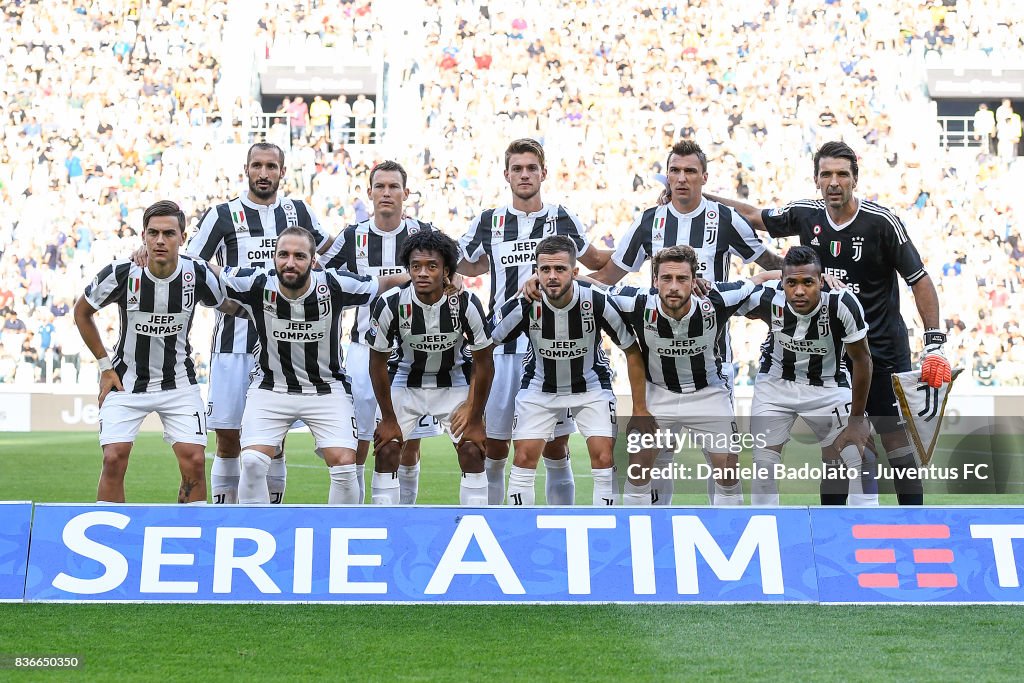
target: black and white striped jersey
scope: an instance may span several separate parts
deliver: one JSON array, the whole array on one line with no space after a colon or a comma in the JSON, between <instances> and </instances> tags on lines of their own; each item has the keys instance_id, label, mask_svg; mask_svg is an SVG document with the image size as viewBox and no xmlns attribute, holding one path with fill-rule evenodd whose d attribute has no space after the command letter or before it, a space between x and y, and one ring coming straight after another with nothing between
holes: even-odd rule
<instances>
[{"instance_id":1,"label":"black and white striped jersey","mask_svg":"<svg viewBox=\"0 0 1024 683\"><path fill-rule=\"evenodd\" d=\"M323 232L311 209L301 199L279 198L275 204L268 206L252 203L244 192L241 196L208 209L203 215L194 234L186 246L185 253L191 257L215 262L223 266L239 268L272 268L278 234L287 227L299 226L310 230L319 250L330 238ZM224 315L218 312L215 323L212 349L213 353L251 353L257 338L255 329L243 319Z\"/></svg>"},{"instance_id":2,"label":"black and white striped jersey","mask_svg":"<svg viewBox=\"0 0 1024 683\"><path fill-rule=\"evenodd\" d=\"M622 286L613 288L609 293L635 336L643 353L648 381L674 393L689 393L710 386L725 386L726 380L722 373L722 359L717 350L717 342L724 332L727 320L754 291L755 286L749 279L731 283L717 283L705 298L692 294L688 312L678 321L664 312L657 290Z\"/></svg>"},{"instance_id":3,"label":"black and white striped jersey","mask_svg":"<svg viewBox=\"0 0 1024 683\"><path fill-rule=\"evenodd\" d=\"M458 387L467 386L471 376L472 352L486 348L491 344L486 317L481 302L472 292L464 291L454 296L443 296L436 304L426 305L419 300L410 283L381 295L375 302L365 340L374 350L385 352L393 350L388 366L393 386L417 388Z\"/></svg>"},{"instance_id":4,"label":"black and white striped jersey","mask_svg":"<svg viewBox=\"0 0 1024 683\"><path fill-rule=\"evenodd\" d=\"M406 217L398 228L390 232L378 229L371 220L348 226L320 258L325 268L338 268L362 275L381 276L406 273L406 269L398 261L406 239L419 231L436 229L431 224ZM350 342L365 343L365 336L368 329L372 305L357 309L354 323L349 333Z\"/></svg>"},{"instance_id":5,"label":"black and white striped jersey","mask_svg":"<svg viewBox=\"0 0 1024 683\"><path fill-rule=\"evenodd\" d=\"M767 248L746 221L729 207L703 198L700 204L693 212L680 213L670 204L647 209L635 220L619 243L611 258L619 267L631 272L638 272L645 261L664 248L681 245L689 245L695 250L698 260L698 272L694 275L716 282L726 281L729 277L731 255L738 255L746 264L756 260ZM719 343L719 351L726 362L733 361L727 327Z\"/></svg>"},{"instance_id":6,"label":"black and white striped jersey","mask_svg":"<svg viewBox=\"0 0 1024 683\"><path fill-rule=\"evenodd\" d=\"M626 349L636 341L615 304L605 293L585 283L573 282L574 293L571 301L563 310L551 307L545 295L542 301L533 302L521 297L510 299L494 315L492 338L497 345L524 336L529 343L524 363L524 374L521 387L554 394L573 394L602 389L612 389L611 374L608 360L601 346L601 332L605 332L618 347Z\"/></svg>"},{"instance_id":7,"label":"black and white striped jersey","mask_svg":"<svg viewBox=\"0 0 1024 683\"><path fill-rule=\"evenodd\" d=\"M844 359L845 345L864 339L868 332L863 310L856 296L848 290L822 291L820 304L808 315L799 315L787 304L784 291L779 280L757 286L737 312L765 321L771 329L762 347L760 373L805 385L829 387L851 387Z\"/></svg>"},{"instance_id":8,"label":"black and white striped jersey","mask_svg":"<svg viewBox=\"0 0 1024 683\"><path fill-rule=\"evenodd\" d=\"M339 270L311 271L308 291L300 299L290 300L281 293L276 271L253 268L224 270L220 277L227 298L242 305L253 322L258 336L254 351L256 366L250 386L282 393L299 394L325 394L343 391L351 393L350 383L345 373L341 340L341 320L344 307L366 305L377 293L378 283L376 279Z\"/></svg>"},{"instance_id":9,"label":"black and white striped jersey","mask_svg":"<svg viewBox=\"0 0 1024 683\"><path fill-rule=\"evenodd\" d=\"M174 274L164 280L154 277L147 268L140 267L128 260L118 260L103 268L85 290L85 299L95 310L114 303L119 307L120 329L117 344L111 360L125 390L131 393L139 393L180 388L197 383L189 336L196 304L216 307L223 301L223 295L219 282L205 262L181 256Z\"/></svg>"},{"instance_id":10,"label":"black and white striped jersey","mask_svg":"<svg viewBox=\"0 0 1024 683\"><path fill-rule=\"evenodd\" d=\"M525 213L508 206L486 210L477 217L460 241L463 258L474 264L484 255L489 258L491 291L488 304L491 315L515 296L533 272L535 264L535 247L543 238L557 234L570 237L576 245L579 257L589 248L586 230L575 215L563 206L546 204L539 212ZM526 353L527 339L521 338L496 347L496 353Z\"/></svg>"},{"instance_id":11,"label":"black and white striped jersey","mask_svg":"<svg viewBox=\"0 0 1024 683\"><path fill-rule=\"evenodd\" d=\"M857 215L844 225L836 225L828 214L824 199L793 202L782 208L763 210L761 214L764 224L773 237L798 236L802 245L814 248L822 263L823 273L832 275L845 282L863 305L869 327L869 339L875 370L902 371L910 368L910 352L907 327L900 313L898 273L908 285L913 285L927 275L920 256L901 220L889 210L873 202L860 199Z\"/></svg>"}]
</instances>

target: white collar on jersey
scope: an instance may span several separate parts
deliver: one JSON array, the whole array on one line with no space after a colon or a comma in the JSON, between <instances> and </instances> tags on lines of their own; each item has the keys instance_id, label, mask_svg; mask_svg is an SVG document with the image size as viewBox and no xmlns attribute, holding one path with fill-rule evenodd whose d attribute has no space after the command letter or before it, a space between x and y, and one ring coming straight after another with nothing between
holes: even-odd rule
<instances>
[{"instance_id":1,"label":"white collar on jersey","mask_svg":"<svg viewBox=\"0 0 1024 683\"><path fill-rule=\"evenodd\" d=\"M545 215L550 211L551 205L546 203L544 203L539 211L531 212L525 212L516 209L510 204L505 207L507 212L517 216L530 218Z\"/></svg>"},{"instance_id":2,"label":"white collar on jersey","mask_svg":"<svg viewBox=\"0 0 1024 683\"><path fill-rule=\"evenodd\" d=\"M574 280L572 284L573 288L573 295L569 303L563 308L559 309L551 305L546 293L542 291L542 296L545 306L557 313L566 312L575 307L580 297L580 287L577 281Z\"/></svg>"},{"instance_id":3,"label":"white collar on jersey","mask_svg":"<svg viewBox=\"0 0 1024 683\"><path fill-rule=\"evenodd\" d=\"M654 297L659 315L664 317L672 324L680 324L689 320L693 315L695 310L700 307L700 298L696 294L691 294L689 310L677 321L665 312L660 296L655 291Z\"/></svg>"},{"instance_id":4,"label":"white collar on jersey","mask_svg":"<svg viewBox=\"0 0 1024 683\"><path fill-rule=\"evenodd\" d=\"M670 211L679 218L690 219L700 215L707 209L707 201L703 196L700 202L696 209L690 212L684 213L680 212L673 206L671 202L667 205L668 210Z\"/></svg>"},{"instance_id":5,"label":"white collar on jersey","mask_svg":"<svg viewBox=\"0 0 1024 683\"><path fill-rule=\"evenodd\" d=\"M249 197L249 190L247 188L238 196L242 204L247 207L259 210L269 210L276 209L280 204L281 198L279 193L274 203L270 205L258 204L252 201Z\"/></svg>"},{"instance_id":6,"label":"white collar on jersey","mask_svg":"<svg viewBox=\"0 0 1024 683\"><path fill-rule=\"evenodd\" d=\"M413 285L410 282L410 295L411 301L420 307L426 310L435 310L440 308L445 302L448 297L445 296L443 292L441 297L433 304L426 304L419 299Z\"/></svg>"},{"instance_id":7,"label":"white collar on jersey","mask_svg":"<svg viewBox=\"0 0 1024 683\"><path fill-rule=\"evenodd\" d=\"M794 310L787 299L786 304L785 304L788 310L794 314L799 320L805 320L812 317L817 314L825 303L828 296L828 292L820 292L819 304L807 314L801 314ZM782 289L780 285L780 292Z\"/></svg>"},{"instance_id":8,"label":"white collar on jersey","mask_svg":"<svg viewBox=\"0 0 1024 683\"><path fill-rule=\"evenodd\" d=\"M831 227L836 231L841 231L851 225L859 215L862 205L862 201L858 198L854 197L853 199L857 202L857 209L852 218L848 221L842 224L838 224L834 222L826 206L826 217Z\"/></svg>"},{"instance_id":9,"label":"white collar on jersey","mask_svg":"<svg viewBox=\"0 0 1024 683\"><path fill-rule=\"evenodd\" d=\"M389 231L378 227L372 217L366 222L370 231L383 237L394 237L406 228L406 223L407 219L403 217L399 225L394 229Z\"/></svg>"},{"instance_id":10,"label":"white collar on jersey","mask_svg":"<svg viewBox=\"0 0 1024 683\"><path fill-rule=\"evenodd\" d=\"M176 268L174 270L167 278L158 278L151 272L148 266L144 268L144 272L149 279L155 282L162 283L168 283L177 277L180 273L182 269L182 260L180 256L177 260Z\"/></svg>"}]
</instances>

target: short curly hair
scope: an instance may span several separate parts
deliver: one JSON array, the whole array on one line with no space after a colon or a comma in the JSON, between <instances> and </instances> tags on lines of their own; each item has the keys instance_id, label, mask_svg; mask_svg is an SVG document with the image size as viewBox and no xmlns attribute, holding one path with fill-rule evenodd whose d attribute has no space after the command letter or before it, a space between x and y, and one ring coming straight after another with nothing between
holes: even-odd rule
<instances>
[{"instance_id":1,"label":"short curly hair","mask_svg":"<svg viewBox=\"0 0 1024 683\"><path fill-rule=\"evenodd\" d=\"M404 241L399 257L399 263L408 270L410 263L412 251L417 250L437 253L442 257L444 265L449 271L449 278L456 273L460 252L458 243L447 235L437 230L425 229L411 235Z\"/></svg>"}]
</instances>

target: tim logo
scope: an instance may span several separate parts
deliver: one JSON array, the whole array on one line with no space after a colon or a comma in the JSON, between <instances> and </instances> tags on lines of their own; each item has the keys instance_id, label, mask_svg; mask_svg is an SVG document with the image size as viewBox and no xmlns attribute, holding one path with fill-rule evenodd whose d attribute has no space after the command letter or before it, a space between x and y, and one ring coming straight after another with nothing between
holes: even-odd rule
<instances>
[{"instance_id":1,"label":"tim logo","mask_svg":"<svg viewBox=\"0 0 1024 683\"><path fill-rule=\"evenodd\" d=\"M958 582L956 574L945 570L955 560L952 548L934 548L934 541L950 539L950 527L944 524L857 524L852 527L852 534L855 539L900 542L891 544L902 546L899 558L895 547L886 547L855 550L855 559L858 564L869 566L870 570L858 574L858 584L863 588L957 588ZM909 559L913 561L915 584L901 586L899 574L895 571L897 559L904 561ZM928 547L911 547L920 544Z\"/></svg>"}]
</instances>

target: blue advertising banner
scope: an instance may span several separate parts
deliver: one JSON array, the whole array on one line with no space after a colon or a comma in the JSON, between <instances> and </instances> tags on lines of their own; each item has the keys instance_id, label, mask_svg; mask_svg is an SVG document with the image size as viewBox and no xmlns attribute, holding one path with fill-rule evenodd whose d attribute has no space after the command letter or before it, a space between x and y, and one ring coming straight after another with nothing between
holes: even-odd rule
<instances>
[{"instance_id":1,"label":"blue advertising banner","mask_svg":"<svg viewBox=\"0 0 1024 683\"><path fill-rule=\"evenodd\" d=\"M25 588L26 567L28 556L30 531L32 516L32 504L28 502L0 502L0 602L22 601Z\"/></svg>"},{"instance_id":2,"label":"blue advertising banner","mask_svg":"<svg viewBox=\"0 0 1024 683\"><path fill-rule=\"evenodd\" d=\"M611 508L468 509L453 507L327 507L117 506L53 504L36 506L26 592L29 601L393 602L817 602L817 583L806 508L759 509Z\"/></svg>"},{"instance_id":3,"label":"blue advertising banner","mask_svg":"<svg viewBox=\"0 0 1024 683\"><path fill-rule=\"evenodd\" d=\"M1024 508L973 508L940 507L936 508L810 508L820 600L824 603L920 602L1024 602L1020 579L1020 567L1024 560Z\"/></svg>"}]
</instances>

